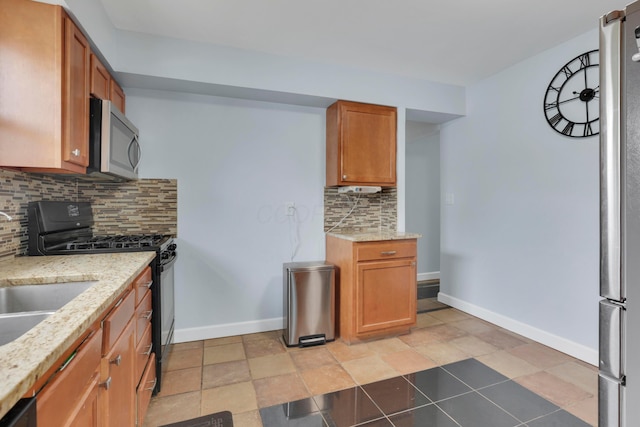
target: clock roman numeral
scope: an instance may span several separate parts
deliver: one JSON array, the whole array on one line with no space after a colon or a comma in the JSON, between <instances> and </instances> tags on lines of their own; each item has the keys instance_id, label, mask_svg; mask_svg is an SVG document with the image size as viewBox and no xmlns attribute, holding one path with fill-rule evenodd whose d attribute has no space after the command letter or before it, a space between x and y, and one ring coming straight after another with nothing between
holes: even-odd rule
<instances>
[{"instance_id":1,"label":"clock roman numeral","mask_svg":"<svg viewBox=\"0 0 640 427\"><path fill-rule=\"evenodd\" d=\"M580 63L580 69L586 68L587 67L591 65L589 53L585 53L579 57Z\"/></svg>"},{"instance_id":2,"label":"clock roman numeral","mask_svg":"<svg viewBox=\"0 0 640 427\"><path fill-rule=\"evenodd\" d=\"M562 73L563 71L567 79L571 77L574 73L568 66L566 66L562 68Z\"/></svg>"},{"instance_id":3,"label":"clock roman numeral","mask_svg":"<svg viewBox=\"0 0 640 427\"><path fill-rule=\"evenodd\" d=\"M563 128L562 133L565 135L571 135L574 127L574 123L570 122L568 122L566 126Z\"/></svg>"},{"instance_id":4,"label":"clock roman numeral","mask_svg":"<svg viewBox=\"0 0 640 427\"><path fill-rule=\"evenodd\" d=\"M560 113L558 113L552 117L549 119L548 119L550 124L554 127L562 120L562 117Z\"/></svg>"},{"instance_id":5,"label":"clock roman numeral","mask_svg":"<svg viewBox=\"0 0 640 427\"><path fill-rule=\"evenodd\" d=\"M590 136L594 134L593 131L591 124L592 123L586 123L585 126L583 133L583 136Z\"/></svg>"}]
</instances>

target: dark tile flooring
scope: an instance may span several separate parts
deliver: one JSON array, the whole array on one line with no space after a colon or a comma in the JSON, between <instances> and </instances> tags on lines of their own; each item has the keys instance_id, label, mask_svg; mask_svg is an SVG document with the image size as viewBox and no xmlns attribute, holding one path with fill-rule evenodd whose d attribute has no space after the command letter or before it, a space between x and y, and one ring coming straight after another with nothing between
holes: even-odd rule
<instances>
[{"instance_id":1,"label":"dark tile flooring","mask_svg":"<svg viewBox=\"0 0 640 427\"><path fill-rule=\"evenodd\" d=\"M264 427L349 427L353 426L444 427L588 427L588 424L480 362L475 359L468 359L430 369L292 402L261 408L260 413Z\"/></svg>"}]
</instances>

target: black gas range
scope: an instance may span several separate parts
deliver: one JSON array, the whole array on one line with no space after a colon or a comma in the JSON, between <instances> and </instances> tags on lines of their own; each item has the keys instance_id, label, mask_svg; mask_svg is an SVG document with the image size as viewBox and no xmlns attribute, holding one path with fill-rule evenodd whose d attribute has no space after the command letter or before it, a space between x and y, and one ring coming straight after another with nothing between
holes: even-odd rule
<instances>
[{"instance_id":1,"label":"black gas range","mask_svg":"<svg viewBox=\"0 0 640 427\"><path fill-rule=\"evenodd\" d=\"M157 385L154 394L160 391L163 373L167 364L169 348L173 340L175 310L174 305L174 281L173 266L177 258L177 246L172 236L156 234L112 235L93 235L94 218L91 204L87 202L66 202L41 201L28 203L28 231L29 237L28 255L33 256L87 254L125 252L153 251L157 254L151 264L153 283L151 287L152 293L152 338L156 360Z\"/></svg>"}]
</instances>

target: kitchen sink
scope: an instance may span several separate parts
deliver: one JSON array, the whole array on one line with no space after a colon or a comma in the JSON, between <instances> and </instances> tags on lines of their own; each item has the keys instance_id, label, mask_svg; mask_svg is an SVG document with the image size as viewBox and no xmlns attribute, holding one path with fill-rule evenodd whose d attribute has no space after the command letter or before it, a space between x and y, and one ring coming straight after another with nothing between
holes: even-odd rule
<instances>
[{"instance_id":1,"label":"kitchen sink","mask_svg":"<svg viewBox=\"0 0 640 427\"><path fill-rule=\"evenodd\" d=\"M53 311L40 311L42 312L4 314L0 315L0 346L9 343L27 332L42 321L55 312Z\"/></svg>"},{"instance_id":2,"label":"kitchen sink","mask_svg":"<svg viewBox=\"0 0 640 427\"><path fill-rule=\"evenodd\" d=\"M45 311L56 311L84 291L96 283L96 281L84 281L82 282L72 282L32 285L11 286L0 288L0 314Z\"/></svg>"}]
</instances>

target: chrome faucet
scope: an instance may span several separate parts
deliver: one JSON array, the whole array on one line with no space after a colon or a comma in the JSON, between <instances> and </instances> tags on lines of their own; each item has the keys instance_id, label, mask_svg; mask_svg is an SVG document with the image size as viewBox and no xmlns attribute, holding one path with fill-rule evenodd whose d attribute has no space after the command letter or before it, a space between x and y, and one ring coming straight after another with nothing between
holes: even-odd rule
<instances>
[{"instance_id":1,"label":"chrome faucet","mask_svg":"<svg viewBox=\"0 0 640 427\"><path fill-rule=\"evenodd\" d=\"M14 219L11 216L4 212L0 211L0 215L2 215L7 218L8 221L12 221Z\"/></svg>"}]
</instances>

